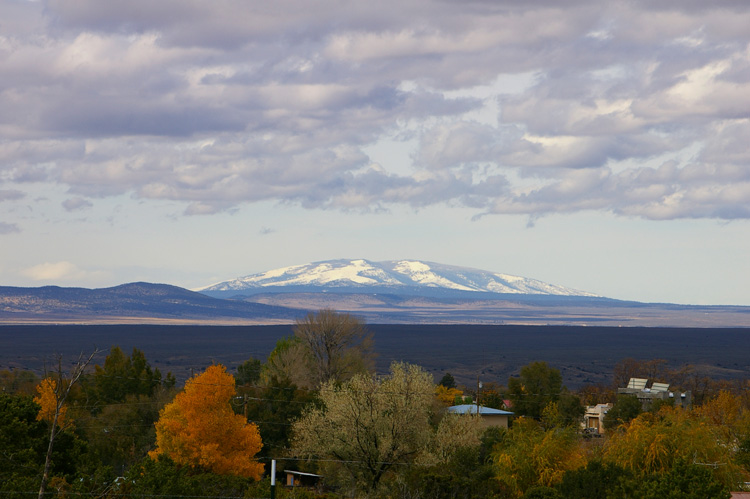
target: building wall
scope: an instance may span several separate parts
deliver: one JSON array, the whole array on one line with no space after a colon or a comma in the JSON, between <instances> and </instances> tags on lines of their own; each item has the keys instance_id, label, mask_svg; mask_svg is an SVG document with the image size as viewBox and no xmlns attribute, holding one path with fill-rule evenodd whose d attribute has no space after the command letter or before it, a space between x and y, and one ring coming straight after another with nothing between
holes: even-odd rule
<instances>
[{"instance_id":1,"label":"building wall","mask_svg":"<svg viewBox=\"0 0 750 499\"><path fill-rule=\"evenodd\" d=\"M489 415L481 414L483 428L484 427L496 426L504 428L508 428L508 415Z\"/></svg>"}]
</instances>

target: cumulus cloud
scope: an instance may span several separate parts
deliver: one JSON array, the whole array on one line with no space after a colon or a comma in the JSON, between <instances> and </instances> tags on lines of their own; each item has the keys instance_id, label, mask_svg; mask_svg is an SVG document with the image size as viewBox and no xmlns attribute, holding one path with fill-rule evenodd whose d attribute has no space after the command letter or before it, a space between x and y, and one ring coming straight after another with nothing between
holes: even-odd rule
<instances>
[{"instance_id":1,"label":"cumulus cloud","mask_svg":"<svg viewBox=\"0 0 750 499\"><path fill-rule=\"evenodd\" d=\"M443 202L475 208L479 214L514 213L537 217L548 213L595 210L655 219L688 218L748 218L747 142L750 138L750 7L744 2L564 2L427 2L410 0L358 3L342 11L337 2L292 0L263 5L235 0L196 3L135 1L105 7L93 0L49 1L0 4L0 16L11 29L0 36L0 181L12 188L0 190L0 200L20 200L31 182L56 182L73 196L62 204L69 211L91 207L86 198L129 194L144 200L173 200L184 204L185 215L210 215L265 199L297 204L311 209L380 210L393 203L421 207ZM369 145L401 136L415 143L410 169L375 163L364 151ZM518 88L495 88L490 96L476 89L531 74L535 77ZM5 223L5 233L17 227Z\"/></svg>"}]
</instances>

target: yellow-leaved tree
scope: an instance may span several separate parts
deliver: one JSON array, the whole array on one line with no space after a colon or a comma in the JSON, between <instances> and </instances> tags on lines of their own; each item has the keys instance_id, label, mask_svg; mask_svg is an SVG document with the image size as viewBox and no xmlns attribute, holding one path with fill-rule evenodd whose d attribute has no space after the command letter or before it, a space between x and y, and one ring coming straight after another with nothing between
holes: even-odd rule
<instances>
[{"instance_id":1,"label":"yellow-leaved tree","mask_svg":"<svg viewBox=\"0 0 750 499\"><path fill-rule=\"evenodd\" d=\"M58 405L59 400L56 394L57 384L55 380L51 378L44 378L36 388L38 395L33 399L40 406L40 410L37 416L37 421L46 421L52 424L57 424L60 428L65 428L67 407L61 404ZM57 412L57 420L54 419Z\"/></svg>"},{"instance_id":2,"label":"yellow-leaved tree","mask_svg":"<svg viewBox=\"0 0 750 499\"><path fill-rule=\"evenodd\" d=\"M248 422L244 417L233 412L230 402L236 393L234 377L221 365L213 365L204 372L188 380L183 391L176 396L173 402L163 408L156 426L157 448L148 454L153 460L163 453L179 464L203 468L217 474L243 476L259 480L265 467L252 458L260 451L262 444L257 425Z\"/></svg>"}]
</instances>

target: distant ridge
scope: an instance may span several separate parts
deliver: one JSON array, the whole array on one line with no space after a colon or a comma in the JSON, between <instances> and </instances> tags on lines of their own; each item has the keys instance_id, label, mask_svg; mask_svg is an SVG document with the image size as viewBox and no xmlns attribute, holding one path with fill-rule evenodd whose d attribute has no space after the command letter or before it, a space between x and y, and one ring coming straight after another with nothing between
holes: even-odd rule
<instances>
[{"instance_id":1,"label":"distant ridge","mask_svg":"<svg viewBox=\"0 0 750 499\"><path fill-rule=\"evenodd\" d=\"M19 324L187 324L248 325L292 324L310 311L328 308L357 315L370 324L404 324L581 325L699 327L749 327L750 307L724 306L699 306L630 302L601 297L529 279L476 270L408 260L373 264L364 260L337 260L281 269L222 283L213 291L196 292L170 285L139 282L99 289L71 288L48 286L34 288L0 287L0 325Z\"/></svg>"},{"instance_id":2,"label":"distant ridge","mask_svg":"<svg viewBox=\"0 0 750 499\"><path fill-rule=\"evenodd\" d=\"M303 312L277 306L217 299L172 285L135 282L102 289L68 288L49 286L30 288L0 286L0 322L86 322L157 321L214 321L262 318L267 322L288 322Z\"/></svg>"},{"instance_id":3,"label":"distant ridge","mask_svg":"<svg viewBox=\"0 0 750 499\"><path fill-rule=\"evenodd\" d=\"M465 296L483 293L521 295L539 295L597 297L590 293L523 277L477 269L415 260L402 260L377 262L361 259L347 260L341 259L324 261L275 269L222 282L196 290L209 296L222 297L250 296L256 294L270 292L318 292L328 290L338 292L386 292L403 294L435 296L438 290L440 296Z\"/></svg>"}]
</instances>

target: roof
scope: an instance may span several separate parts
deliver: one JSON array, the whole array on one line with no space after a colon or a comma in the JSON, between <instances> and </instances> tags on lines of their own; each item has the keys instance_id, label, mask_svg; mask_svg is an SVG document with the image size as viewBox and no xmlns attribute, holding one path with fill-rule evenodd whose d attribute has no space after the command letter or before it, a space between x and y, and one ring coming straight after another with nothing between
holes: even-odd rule
<instances>
[{"instance_id":1,"label":"roof","mask_svg":"<svg viewBox=\"0 0 750 499\"><path fill-rule=\"evenodd\" d=\"M479 406L479 411L476 404L462 404L464 405L459 405L448 407L448 411L452 413L463 414L475 414L478 412L482 415L513 415L513 412L506 411L482 406Z\"/></svg>"},{"instance_id":2,"label":"roof","mask_svg":"<svg viewBox=\"0 0 750 499\"><path fill-rule=\"evenodd\" d=\"M282 472L289 474L301 476L306 476L313 477L322 478L322 475L319 475L311 473L307 473L298 471L290 470L285 470Z\"/></svg>"}]
</instances>

